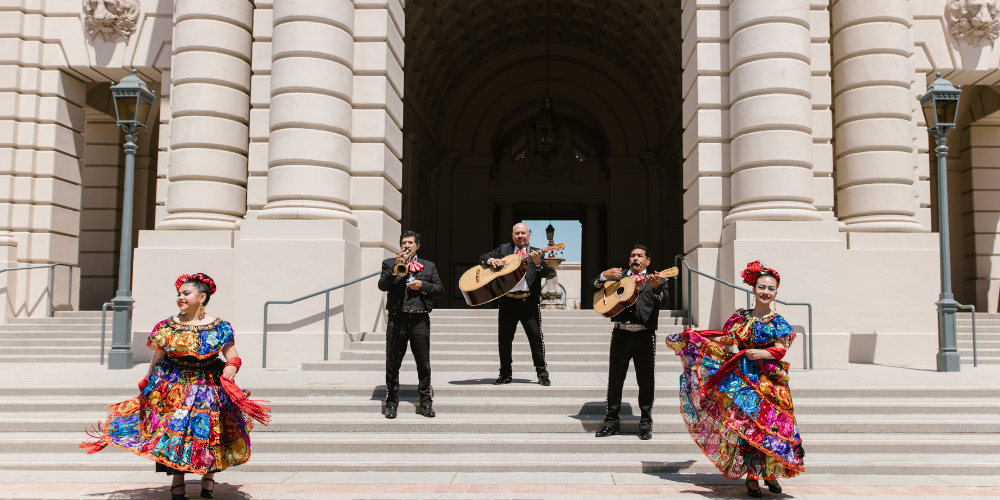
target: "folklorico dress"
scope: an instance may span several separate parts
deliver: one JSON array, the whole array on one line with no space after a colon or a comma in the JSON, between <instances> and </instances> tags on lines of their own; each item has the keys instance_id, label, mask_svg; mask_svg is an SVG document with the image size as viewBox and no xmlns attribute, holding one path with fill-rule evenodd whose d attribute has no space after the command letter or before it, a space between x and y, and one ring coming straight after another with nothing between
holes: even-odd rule
<instances>
[{"instance_id":1,"label":"folklorico dress","mask_svg":"<svg viewBox=\"0 0 1000 500\"><path fill-rule=\"evenodd\" d=\"M746 310L740 309L726 322L723 332L690 330L667 336L666 343L682 360L683 372L680 378L681 411L689 432L696 443L725 476L734 479L747 475L752 479L772 480L781 477L792 477L804 471L804 456L789 389L788 363L777 360L749 360L740 353L734 354L702 336L722 335L721 344L736 345L740 350L773 348L777 340L789 347L797 334L785 319L775 313L758 320Z\"/></svg>"},{"instance_id":2,"label":"folklorico dress","mask_svg":"<svg viewBox=\"0 0 1000 500\"><path fill-rule=\"evenodd\" d=\"M92 454L110 444L156 461L158 472L176 473L192 472L203 474L221 471L229 467L245 463L251 455L249 432L253 427L253 421L243 408L250 393L238 388L228 380L223 385L221 377L225 364L219 357L219 351L234 343L234 330L228 322L218 319L207 325L191 325L178 322L171 318L158 323L149 335L147 345L151 349L164 351L165 355L151 370L138 397L108 407L108 419L91 434L95 441L81 444L80 448L90 448Z\"/></svg>"}]
</instances>

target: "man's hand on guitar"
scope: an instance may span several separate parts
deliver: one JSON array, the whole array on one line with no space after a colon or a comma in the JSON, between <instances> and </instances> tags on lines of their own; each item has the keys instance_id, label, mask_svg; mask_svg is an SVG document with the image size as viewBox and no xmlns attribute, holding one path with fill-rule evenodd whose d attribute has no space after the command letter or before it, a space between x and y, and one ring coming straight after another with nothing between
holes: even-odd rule
<instances>
[{"instance_id":1,"label":"man's hand on guitar","mask_svg":"<svg viewBox=\"0 0 1000 500\"><path fill-rule=\"evenodd\" d=\"M544 253L540 250L535 250L530 253L529 256L533 261L535 265L535 266L539 266L541 262L541 257Z\"/></svg>"},{"instance_id":2,"label":"man's hand on guitar","mask_svg":"<svg viewBox=\"0 0 1000 500\"><path fill-rule=\"evenodd\" d=\"M495 270L499 270L503 268L505 263L502 259L497 259L493 258L495 259L490 259L488 262L491 267Z\"/></svg>"},{"instance_id":3,"label":"man's hand on guitar","mask_svg":"<svg viewBox=\"0 0 1000 500\"><path fill-rule=\"evenodd\" d=\"M605 279L615 281L620 280L622 276L622 270L617 268L613 268L605 271L602 275Z\"/></svg>"},{"instance_id":4,"label":"man's hand on guitar","mask_svg":"<svg viewBox=\"0 0 1000 500\"><path fill-rule=\"evenodd\" d=\"M651 273L649 276L648 281L654 290L659 290L661 287L661 279L658 273Z\"/></svg>"}]
</instances>

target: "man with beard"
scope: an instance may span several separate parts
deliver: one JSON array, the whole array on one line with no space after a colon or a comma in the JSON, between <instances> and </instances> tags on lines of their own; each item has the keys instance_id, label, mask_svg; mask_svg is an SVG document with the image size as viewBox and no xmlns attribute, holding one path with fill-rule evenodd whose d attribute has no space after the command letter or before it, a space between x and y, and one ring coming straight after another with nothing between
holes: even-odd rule
<instances>
[{"instance_id":1,"label":"man with beard","mask_svg":"<svg viewBox=\"0 0 1000 500\"><path fill-rule=\"evenodd\" d=\"M605 271L590 283L594 293L601 289L606 281L618 281L622 279L633 279L639 291L636 302L613 317L614 325L610 347L609 372L607 395L606 416L603 429L596 433L596 438L619 434L622 391L630 360L634 363L639 391L639 406L641 414L639 428L639 439L647 440L652 438L652 419L651 414L654 397L654 380L656 331L660 309L666 302L667 294L658 274L646 272L650 262L647 246L637 244L631 252L629 260L630 267L626 270L615 268Z\"/></svg>"},{"instance_id":2,"label":"man with beard","mask_svg":"<svg viewBox=\"0 0 1000 500\"><path fill-rule=\"evenodd\" d=\"M526 224L518 223L513 228L512 241L482 255L480 260L483 265L502 268L504 264L503 258L514 253L528 260L527 271L521 282L500 299L498 325L498 346L501 365L499 375L494 384L507 384L512 382L512 344L517 325L521 323L527 336L539 385L549 386L550 382L545 359L544 342L541 330L540 303L542 278L549 274L549 267L542 259L541 249L529 247L530 233Z\"/></svg>"}]
</instances>

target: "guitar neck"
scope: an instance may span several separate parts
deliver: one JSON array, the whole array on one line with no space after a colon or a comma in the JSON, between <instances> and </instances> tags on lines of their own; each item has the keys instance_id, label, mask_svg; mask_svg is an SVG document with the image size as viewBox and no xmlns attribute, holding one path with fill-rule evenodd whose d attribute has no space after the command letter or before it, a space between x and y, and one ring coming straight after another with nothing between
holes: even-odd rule
<instances>
[{"instance_id":1,"label":"guitar neck","mask_svg":"<svg viewBox=\"0 0 1000 500\"><path fill-rule=\"evenodd\" d=\"M541 249L542 254L550 252L564 249L564 244L553 246ZM530 252L526 252L526 255L520 258L522 264L529 259Z\"/></svg>"}]
</instances>

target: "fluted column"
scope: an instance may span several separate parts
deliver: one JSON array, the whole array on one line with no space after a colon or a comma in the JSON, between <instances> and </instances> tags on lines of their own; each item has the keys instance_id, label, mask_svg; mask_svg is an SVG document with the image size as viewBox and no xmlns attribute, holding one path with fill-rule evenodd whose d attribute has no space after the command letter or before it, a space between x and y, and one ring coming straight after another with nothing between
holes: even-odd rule
<instances>
[{"instance_id":1,"label":"fluted column","mask_svg":"<svg viewBox=\"0 0 1000 500\"><path fill-rule=\"evenodd\" d=\"M913 100L911 85L913 71L910 60L912 12L909 0L837 0L832 7L837 174L837 194L838 216L847 231L918 232L926 231L916 218L915 165L912 118Z\"/></svg>"},{"instance_id":2,"label":"fluted column","mask_svg":"<svg viewBox=\"0 0 1000 500\"><path fill-rule=\"evenodd\" d=\"M268 155L267 203L259 215L259 219L346 219L357 226L357 220L349 208L351 185L351 146L354 39L354 4L348 0L275 0L273 12L270 123Z\"/></svg>"},{"instance_id":3,"label":"fluted column","mask_svg":"<svg viewBox=\"0 0 1000 500\"><path fill-rule=\"evenodd\" d=\"M734 0L729 8L730 44L730 79L732 151L731 203L733 207L725 220L725 225L742 220L822 220L813 203L813 158L809 12L810 0Z\"/></svg>"},{"instance_id":4,"label":"fluted column","mask_svg":"<svg viewBox=\"0 0 1000 500\"><path fill-rule=\"evenodd\" d=\"M246 213L246 198L251 47L252 43L253 5L249 0L177 0L175 5L172 76L174 85L170 101L172 112L170 131L169 185L166 205L168 214L157 229L233 229Z\"/></svg>"}]
</instances>

